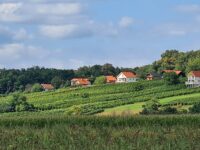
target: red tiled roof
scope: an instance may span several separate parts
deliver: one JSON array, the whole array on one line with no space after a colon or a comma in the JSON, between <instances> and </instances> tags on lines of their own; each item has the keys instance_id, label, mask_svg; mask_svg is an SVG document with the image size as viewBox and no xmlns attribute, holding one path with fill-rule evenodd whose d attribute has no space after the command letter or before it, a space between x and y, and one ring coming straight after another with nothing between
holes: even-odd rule
<instances>
[{"instance_id":1,"label":"red tiled roof","mask_svg":"<svg viewBox=\"0 0 200 150\"><path fill-rule=\"evenodd\" d=\"M200 77L200 71L192 71L188 74L191 74L195 76L196 77Z\"/></svg>"},{"instance_id":2,"label":"red tiled roof","mask_svg":"<svg viewBox=\"0 0 200 150\"><path fill-rule=\"evenodd\" d=\"M121 72L128 78L133 78L137 77L135 73L131 72Z\"/></svg>"},{"instance_id":3,"label":"red tiled roof","mask_svg":"<svg viewBox=\"0 0 200 150\"><path fill-rule=\"evenodd\" d=\"M89 79L85 78L75 78L71 80L79 83L79 85L89 85L90 83Z\"/></svg>"},{"instance_id":4,"label":"red tiled roof","mask_svg":"<svg viewBox=\"0 0 200 150\"><path fill-rule=\"evenodd\" d=\"M163 70L162 72L166 73L170 73L173 72L177 74L178 75L179 75L183 72L182 71L176 70Z\"/></svg>"},{"instance_id":5,"label":"red tiled roof","mask_svg":"<svg viewBox=\"0 0 200 150\"><path fill-rule=\"evenodd\" d=\"M54 88L52 84L41 84L41 86L45 89L49 90L53 90Z\"/></svg>"},{"instance_id":6,"label":"red tiled roof","mask_svg":"<svg viewBox=\"0 0 200 150\"><path fill-rule=\"evenodd\" d=\"M116 81L117 79L113 76L106 76L106 82L108 83L112 83Z\"/></svg>"}]
</instances>

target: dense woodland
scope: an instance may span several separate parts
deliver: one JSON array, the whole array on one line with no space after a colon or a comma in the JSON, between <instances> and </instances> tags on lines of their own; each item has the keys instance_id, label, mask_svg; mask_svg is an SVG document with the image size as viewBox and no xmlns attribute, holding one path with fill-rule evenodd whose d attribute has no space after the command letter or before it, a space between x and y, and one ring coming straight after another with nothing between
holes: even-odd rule
<instances>
[{"instance_id":1,"label":"dense woodland","mask_svg":"<svg viewBox=\"0 0 200 150\"><path fill-rule=\"evenodd\" d=\"M186 73L192 70L200 70L200 50L196 51L191 51L184 53L185 52L180 52L176 50L167 50L161 55L161 59L157 61L153 62L153 64L148 65L140 67L132 68L123 68L115 67L111 64L88 66L81 67L77 70L65 70L51 69L36 67L25 69L0 69L0 94L10 93L16 91L29 91L33 84L38 83L50 83L55 84L57 88L61 87L70 86L70 79L77 77L86 77L90 78L91 82L94 82L95 78L99 76L106 75L118 75L122 71L128 70L136 72L140 77L144 79L147 73L155 71L155 72L159 72L164 69L173 69L180 70Z\"/></svg>"}]
</instances>

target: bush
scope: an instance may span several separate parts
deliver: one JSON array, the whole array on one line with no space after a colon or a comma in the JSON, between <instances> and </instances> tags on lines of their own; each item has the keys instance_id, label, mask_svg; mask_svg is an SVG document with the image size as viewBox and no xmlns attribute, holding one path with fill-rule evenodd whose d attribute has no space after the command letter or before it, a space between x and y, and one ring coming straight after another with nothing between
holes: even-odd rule
<instances>
[{"instance_id":1,"label":"bush","mask_svg":"<svg viewBox=\"0 0 200 150\"><path fill-rule=\"evenodd\" d=\"M178 112L176 108L171 107L167 107L160 111L161 114L177 114Z\"/></svg>"},{"instance_id":2,"label":"bush","mask_svg":"<svg viewBox=\"0 0 200 150\"><path fill-rule=\"evenodd\" d=\"M64 82L61 78L57 76L58 77L54 77L51 82L51 83L54 87L55 88L57 89L61 87L61 86Z\"/></svg>"},{"instance_id":3,"label":"bush","mask_svg":"<svg viewBox=\"0 0 200 150\"><path fill-rule=\"evenodd\" d=\"M14 112L18 111L16 112L27 111L34 111L35 109L34 105L30 104L27 102L27 98L24 96L22 96L18 94L14 95L13 96L11 102L7 107L8 108L4 111L7 112Z\"/></svg>"},{"instance_id":4,"label":"bush","mask_svg":"<svg viewBox=\"0 0 200 150\"><path fill-rule=\"evenodd\" d=\"M169 73L165 73L164 76L165 83L168 85L174 85L180 83L179 78L177 74L173 72Z\"/></svg>"},{"instance_id":5,"label":"bush","mask_svg":"<svg viewBox=\"0 0 200 150\"><path fill-rule=\"evenodd\" d=\"M106 77L104 76L99 76L101 77L97 77L94 83L96 85L102 85L106 83Z\"/></svg>"},{"instance_id":6,"label":"bush","mask_svg":"<svg viewBox=\"0 0 200 150\"><path fill-rule=\"evenodd\" d=\"M43 89L41 85L37 83L33 85L31 91L32 92L39 92L43 91Z\"/></svg>"},{"instance_id":7,"label":"bush","mask_svg":"<svg viewBox=\"0 0 200 150\"><path fill-rule=\"evenodd\" d=\"M200 103L196 103L198 104L194 104L190 109L189 107L189 112L192 113L200 113Z\"/></svg>"}]
</instances>

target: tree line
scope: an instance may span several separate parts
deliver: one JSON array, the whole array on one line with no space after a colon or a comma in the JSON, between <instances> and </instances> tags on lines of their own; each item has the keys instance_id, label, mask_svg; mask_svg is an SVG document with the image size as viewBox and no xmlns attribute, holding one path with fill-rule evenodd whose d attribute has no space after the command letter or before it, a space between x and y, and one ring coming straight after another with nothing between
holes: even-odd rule
<instances>
[{"instance_id":1,"label":"tree line","mask_svg":"<svg viewBox=\"0 0 200 150\"><path fill-rule=\"evenodd\" d=\"M68 86L70 85L70 80L75 77L85 77L89 78L92 83L95 81L96 77L108 75L112 75L116 76L122 71L132 71L137 73L141 79L145 79L147 73L152 72L160 72L165 69L180 70L186 73L192 70L200 70L200 50L197 51L181 52L177 50L167 50L161 55L161 59L156 61L151 64L145 66L133 68L123 68L115 67L111 64L98 65L90 66L85 66L81 67L76 70L70 70L52 69L40 67L34 67L26 69L0 69L0 94L4 94L17 91L28 91L34 84L39 83L37 84L44 83L52 83L56 88Z\"/></svg>"}]
</instances>

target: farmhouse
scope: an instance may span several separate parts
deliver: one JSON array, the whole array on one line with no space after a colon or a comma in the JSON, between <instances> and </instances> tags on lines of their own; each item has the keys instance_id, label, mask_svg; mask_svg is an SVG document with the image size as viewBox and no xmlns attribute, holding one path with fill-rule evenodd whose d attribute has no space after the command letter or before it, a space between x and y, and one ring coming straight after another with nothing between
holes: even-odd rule
<instances>
[{"instance_id":1,"label":"farmhouse","mask_svg":"<svg viewBox=\"0 0 200 150\"><path fill-rule=\"evenodd\" d=\"M91 85L91 83L88 78L75 78L71 80L71 86L87 86Z\"/></svg>"},{"instance_id":2,"label":"farmhouse","mask_svg":"<svg viewBox=\"0 0 200 150\"><path fill-rule=\"evenodd\" d=\"M200 87L200 71L191 71L188 75L188 81L186 83L187 87L192 87L190 88L195 87Z\"/></svg>"},{"instance_id":3,"label":"farmhouse","mask_svg":"<svg viewBox=\"0 0 200 150\"><path fill-rule=\"evenodd\" d=\"M106 76L106 83L109 84L115 83L117 81L116 77L112 76Z\"/></svg>"},{"instance_id":4,"label":"farmhouse","mask_svg":"<svg viewBox=\"0 0 200 150\"><path fill-rule=\"evenodd\" d=\"M185 74L181 71L179 70L164 70L163 69L162 74L166 73L170 73L174 72L175 73L179 76L183 76L184 78Z\"/></svg>"},{"instance_id":5,"label":"farmhouse","mask_svg":"<svg viewBox=\"0 0 200 150\"><path fill-rule=\"evenodd\" d=\"M54 89L53 85L51 84L41 84L41 88L42 87L44 91L50 91Z\"/></svg>"},{"instance_id":6,"label":"farmhouse","mask_svg":"<svg viewBox=\"0 0 200 150\"><path fill-rule=\"evenodd\" d=\"M157 80L162 78L161 75L155 72L150 72L152 73L147 74L146 80Z\"/></svg>"},{"instance_id":7,"label":"farmhouse","mask_svg":"<svg viewBox=\"0 0 200 150\"><path fill-rule=\"evenodd\" d=\"M115 82L120 83L124 83L137 82L138 78L136 74L137 73L129 72L121 72L117 77L117 81Z\"/></svg>"}]
</instances>

